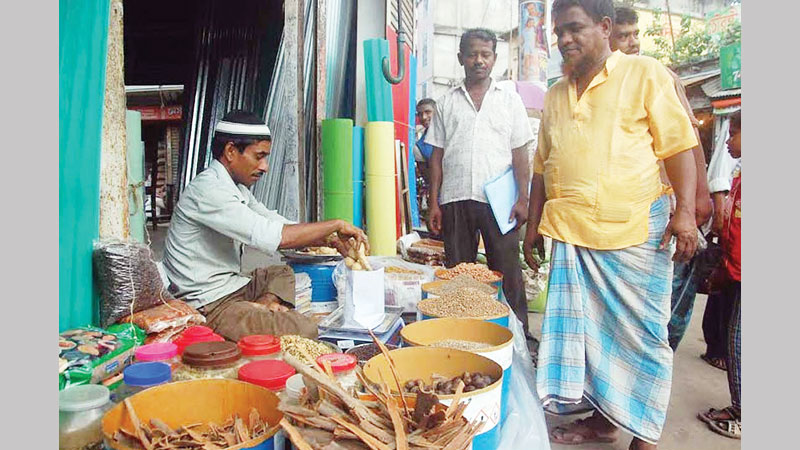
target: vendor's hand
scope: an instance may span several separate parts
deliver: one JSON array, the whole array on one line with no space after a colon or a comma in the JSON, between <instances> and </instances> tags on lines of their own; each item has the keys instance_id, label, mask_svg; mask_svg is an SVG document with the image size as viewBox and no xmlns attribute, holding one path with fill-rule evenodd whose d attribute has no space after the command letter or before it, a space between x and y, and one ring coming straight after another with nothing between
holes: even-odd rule
<instances>
[{"instance_id":1,"label":"vendor's hand","mask_svg":"<svg viewBox=\"0 0 800 450\"><path fill-rule=\"evenodd\" d=\"M517 222L514 230L516 230L526 223L528 216L528 203L527 199L521 198L513 205L509 219L509 223L513 222L515 218Z\"/></svg>"},{"instance_id":2,"label":"vendor's hand","mask_svg":"<svg viewBox=\"0 0 800 450\"><path fill-rule=\"evenodd\" d=\"M693 212L689 213L684 210L679 208L672 217L669 222L659 247L659 249L664 249L668 247L672 237L675 236L677 240L676 249L673 260L677 262L682 262L690 260L695 254L697 247L697 228Z\"/></svg>"},{"instance_id":3,"label":"vendor's hand","mask_svg":"<svg viewBox=\"0 0 800 450\"><path fill-rule=\"evenodd\" d=\"M430 231L435 235L440 235L442 227L442 212L438 204L430 204L428 214L428 226Z\"/></svg>"},{"instance_id":4,"label":"vendor's hand","mask_svg":"<svg viewBox=\"0 0 800 450\"><path fill-rule=\"evenodd\" d=\"M534 224L529 224L523 244L523 252L525 260L529 267L535 271L538 271L539 265L533 255L534 248L536 250L540 258L544 259L545 253L543 236L538 231L538 223L535 227Z\"/></svg>"},{"instance_id":5,"label":"vendor's hand","mask_svg":"<svg viewBox=\"0 0 800 450\"><path fill-rule=\"evenodd\" d=\"M342 253L343 249L344 251L343 255L347 256L348 250L347 241L352 237L355 241L355 250L358 251L358 249L362 243L365 245L366 253L369 254L370 248L367 235L359 228L354 226L346 221L340 220L339 226L337 232L338 239L333 239L334 247ZM337 247L337 240L339 245Z\"/></svg>"}]
</instances>

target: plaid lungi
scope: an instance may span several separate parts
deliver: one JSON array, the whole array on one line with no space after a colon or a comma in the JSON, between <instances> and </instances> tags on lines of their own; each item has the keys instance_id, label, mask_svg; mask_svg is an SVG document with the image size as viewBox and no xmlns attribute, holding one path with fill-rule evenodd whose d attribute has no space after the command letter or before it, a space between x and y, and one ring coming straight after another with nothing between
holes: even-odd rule
<instances>
[{"instance_id":1,"label":"plaid lungi","mask_svg":"<svg viewBox=\"0 0 800 450\"><path fill-rule=\"evenodd\" d=\"M669 345L667 328L670 317L670 302L673 268L671 249L658 249L669 219L670 205L667 197L663 196L653 202L650 212L648 241L643 244L619 250L603 251L574 246L558 241L554 242L546 310L543 324L537 373L537 388L543 403L549 411L559 413L565 410L561 406L571 405L590 404L616 425L647 442L656 443L662 431L670 396L673 353Z\"/></svg>"}]
</instances>

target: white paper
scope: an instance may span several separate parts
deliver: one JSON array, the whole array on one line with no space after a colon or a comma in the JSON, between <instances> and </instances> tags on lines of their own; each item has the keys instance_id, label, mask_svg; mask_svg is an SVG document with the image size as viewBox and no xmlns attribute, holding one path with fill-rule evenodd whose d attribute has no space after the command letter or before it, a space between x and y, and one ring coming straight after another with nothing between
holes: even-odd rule
<instances>
[{"instance_id":1,"label":"white paper","mask_svg":"<svg viewBox=\"0 0 800 450\"><path fill-rule=\"evenodd\" d=\"M353 271L348 269L347 278L348 287L345 308L345 325L351 327L359 327L372 330L377 327L384 321L385 313L384 269L370 271Z\"/></svg>"},{"instance_id":2,"label":"white paper","mask_svg":"<svg viewBox=\"0 0 800 450\"><path fill-rule=\"evenodd\" d=\"M501 233L505 234L512 230L517 224L516 218L509 222L509 218L513 207L517 200L518 193L512 169L510 167L506 172L485 184L484 190Z\"/></svg>"}]
</instances>

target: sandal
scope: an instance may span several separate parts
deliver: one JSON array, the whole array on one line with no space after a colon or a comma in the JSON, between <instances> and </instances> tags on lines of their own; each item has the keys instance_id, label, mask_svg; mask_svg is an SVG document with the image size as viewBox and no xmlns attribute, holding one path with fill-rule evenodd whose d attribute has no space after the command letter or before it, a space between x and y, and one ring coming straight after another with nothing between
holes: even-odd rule
<instances>
[{"instance_id":1,"label":"sandal","mask_svg":"<svg viewBox=\"0 0 800 450\"><path fill-rule=\"evenodd\" d=\"M713 421L707 425L711 430L721 435L734 439L741 439L742 427L740 419L731 419L729 420L721 420Z\"/></svg>"},{"instance_id":2,"label":"sandal","mask_svg":"<svg viewBox=\"0 0 800 450\"><path fill-rule=\"evenodd\" d=\"M731 406L721 409L710 408L709 410L703 413L698 413L697 417L706 424L710 425L714 422L734 420L738 420L734 410ZM728 417L722 417L724 413Z\"/></svg>"},{"instance_id":3,"label":"sandal","mask_svg":"<svg viewBox=\"0 0 800 450\"><path fill-rule=\"evenodd\" d=\"M716 358L708 357L707 354L702 354L701 358L710 365L720 370L727 371L727 366L725 358Z\"/></svg>"},{"instance_id":4,"label":"sandal","mask_svg":"<svg viewBox=\"0 0 800 450\"><path fill-rule=\"evenodd\" d=\"M604 435L600 434L595 430L586 424L589 419L579 419L567 425L555 427L549 434L550 442L566 445L575 445L591 443L612 443L616 441L617 437L616 433L608 435ZM572 434L572 439L566 439L566 434Z\"/></svg>"}]
</instances>

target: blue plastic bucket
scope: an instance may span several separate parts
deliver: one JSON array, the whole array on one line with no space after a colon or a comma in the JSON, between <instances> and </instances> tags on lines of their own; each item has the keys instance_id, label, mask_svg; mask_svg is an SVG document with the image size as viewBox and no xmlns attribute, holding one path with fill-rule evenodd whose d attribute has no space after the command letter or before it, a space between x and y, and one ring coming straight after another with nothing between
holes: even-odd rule
<instances>
[{"instance_id":1,"label":"blue plastic bucket","mask_svg":"<svg viewBox=\"0 0 800 450\"><path fill-rule=\"evenodd\" d=\"M295 273L307 273L311 279L312 293L311 302L327 302L336 300L337 292L332 277L335 265L319 264L290 264Z\"/></svg>"}]
</instances>

